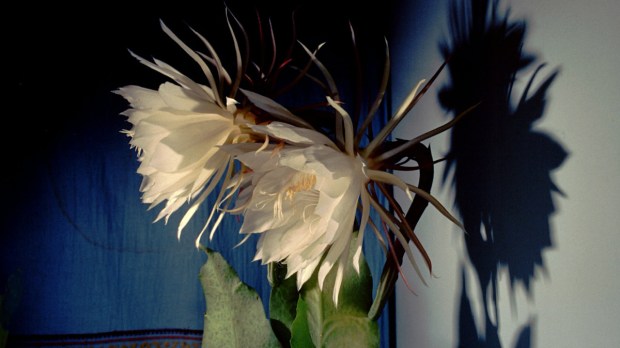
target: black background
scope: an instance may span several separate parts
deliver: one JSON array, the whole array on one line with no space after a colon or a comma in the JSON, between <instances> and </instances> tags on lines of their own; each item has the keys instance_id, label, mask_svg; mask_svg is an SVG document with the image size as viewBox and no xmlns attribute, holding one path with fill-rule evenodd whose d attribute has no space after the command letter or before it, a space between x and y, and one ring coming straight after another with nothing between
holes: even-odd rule
<instances>
[{"instance_id":1,"label":"black background","mask_svg":"<svg viewBox=\"0 0 620 348\"><path fill-rule=\"evenodd\" d=\"M43 161L59 142L69 141L79 133L94 132L114 134L127 126L123 117L117 115L127 107L125 100L110 92L122 86L133 84L154 88L164 81L164 77L140 64L129 54L130 50L148 59L158 58L178 68L189 76L198 71L196 66L160 29L160 20L164 21L179 37L195 39L188 26L203 34L223 54L234 52L225 19L225 1L211 1L193 2L175 1L163 3L140 3L89 2L78 5L51 3L43 5L21 2L4 11L2 25L5 87L3 121L5 132L2 141L4 168L0 185L6 206L16 208L18 202L28 199L29 173ZM280 41L290 44L291 12L296 9L297 38L311 48L322 42L328 42L329 57L339 58L338 50L350 49L349 20L356 29L358 41L372 42L381 48L383 36L388 34L387 25L392 2L383 2L379 5L352 1L290 1L283 5L275 1L238 1L226 1L226 6L237 16L255 43L258 33L257 18L270 18ZM93 136L93 147L106 145ZM350 66L344 57L339 66Z\"/></svg>"}]
</instances>

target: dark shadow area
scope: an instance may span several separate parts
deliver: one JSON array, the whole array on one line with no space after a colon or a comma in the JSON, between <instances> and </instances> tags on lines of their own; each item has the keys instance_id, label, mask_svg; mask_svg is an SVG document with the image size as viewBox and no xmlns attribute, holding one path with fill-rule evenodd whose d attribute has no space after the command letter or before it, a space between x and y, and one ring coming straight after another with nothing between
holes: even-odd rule
<instances>
[{"instance_id":1,"label":"dark shadow area","mask_svg":"<svg viewBox=\"0 0 620 348\"><path fill-rule=\"evenodd\" d=\"M474 298L483 298L485 334L483 338L476 330L469 296L463 278L458 335L459 347L500 347L509 343L502 343L498 335L499 323L490 318L499 318L496 304L497 298L498 272L505 270L509 276L511 300L514 301L515 286L522 285L528 296L532 296L531 285L539 271L546 273L542 255L544 250L553 246L550 224L550 219L555 210L552 198L553 193L563 194L553 181L551 174L561 166L568 154L564 147L550 135L535 128L535 123L543 118L549 89L559 73L559 69L553 69L542 78L538 76L545 64L536 65L533 73L529 73L522 92L518 95L513 88L526 69L532 66L538 57L523 50L526 34L526 22L509 20L509 11L500 12L498 0L455 0L450 3L450 38L441 44L441 52L448 61L449 81L439 92L440 104L455 117L474 105L480 103L473 111L465 115L452 130L444 182L453 174L452 184L455 191L455 204L466 229L465 243L470 266L474 268L482 293ZM514 347L531 347L531 327L528 325L515 335Z\"/></svg>"}]
</instances>

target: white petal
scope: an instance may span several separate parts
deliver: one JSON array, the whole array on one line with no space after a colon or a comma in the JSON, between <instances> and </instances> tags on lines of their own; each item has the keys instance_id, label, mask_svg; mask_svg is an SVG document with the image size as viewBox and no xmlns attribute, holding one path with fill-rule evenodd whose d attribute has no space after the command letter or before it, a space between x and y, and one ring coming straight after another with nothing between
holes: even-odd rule
<instances>
[{"instance_id":1,"label":"white petal","mask_svg":"<svg viewBox=\"0 0 620 348\"><path fill-rule=\"evenodd\" d=\"M165 172L175 171L195 163L204 156L207 151L216 145L223 144L226 139L232 130L232 124L226 121L222 122L207 122L193 123L176 129L167 136L157 145L155 150L157 155L152 158L149 165Z\"/></svg>"},{"instance_id":2,"label":"white petal","mask_svg":"<svg viewBox=\"0 0 620 348\"><path fill-rule=\"evenodd\" d=\"M122 87L113 92L118 94L125 98L130 104L131 107L137 109L150 109L159 108L165 106L165 104L159 95L157 91L138 86L132 85Z\"/></svg>"},{"instance_id":3,"label":"white petal","mask_svg":"<svg viewBox=\"0 0 620 348\"><path fill-rule=\"evenodd\" d=\"M308 128L313 128L307 122L297 116L293 114L287 109L278 103L266 97L254 92L248 90L240 89L240 90L250 101L253 104L257 107L267 112L272 116L280 119L286 122L294 125L303 127Z\"/></svg>"},{"instance_id":4,"label":"white petal","mask_svg":"<svg viewBox=\"0 0 620 348\"><path fill-rule=\"evenodd\" d=\"M292 144L323 145L335 147L335 146L331 140L323 134L311 129L292 126L292 125L280 122L272 122L267 125L253 125L252 129L257 132L269 135L286 141Z\"/></svg>"},{"instance_id":5,"label":"white petal","mask_svg":"<svg viewBox=\"0 0 620 348\"><path fill-rule=\"evenodd\" d=\"M159 86L159 92L163 101L165 102L165 105L178 110L190 111L194 113L211 114L216 114L228 117L232 120L233 116L227 109L223 109L216 104L203 99L191 89L183 88L177 85L167 82Z\"/></svg>"},{"instance_id":6,"label":"white petal","mask_svg":"<svg viewBox=\"0 0 620 348\"><path fill-rule=\"evenodd\" d=\"M237 155L236 158L250 168L251 168L256 172L267 172L275 168L278 163L278 156L273 154L266 151L258 152L250 151L252 152L244 152ZM228 149L237 150L243 150L242 146L237 147L233 145L223 147L223 149L230 150Z\"/></svg>"},{"instance_id":7,"label":"white petal","mask_svg":"<svg viewBox=\"0 0 620 348\"><path fill-rule=\"evenodd\" d=\"M310 279L314 272L320 261L320 258L317 258L297 272L297 290L301 290L302 286ZM287 262L287 270L290 265L291 264Z\"/></svg>"},{"instance_id":8,"label":"white petal","mask_svg":"<svg viewBox=\"0 0 620 348\"><path fill-rule=\"evenodd\" d=\"M352 231L354 219L354 215L352 214L348 217L348 221L342 221L338 233L338 237L330 248L319 270L319 287L323 287L323 281L335 263L341 258L343 254L348 254L348 250L353 231Z\"/></svg>"}]
</instances>

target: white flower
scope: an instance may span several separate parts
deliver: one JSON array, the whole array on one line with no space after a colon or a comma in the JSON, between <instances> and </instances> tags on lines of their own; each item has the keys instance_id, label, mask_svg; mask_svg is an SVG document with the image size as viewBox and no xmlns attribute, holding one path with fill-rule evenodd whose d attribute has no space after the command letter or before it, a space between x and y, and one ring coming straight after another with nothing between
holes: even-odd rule
<instances>
[{"instance_id":1,"label":"white flower","mask_svg":"<svg viewBox=\"0 0 620 348\"><path fill-rule=\"evenodd\" d=\"M353 236L353 226L359 198L365 184L368 180L361 160L324 145L312 145L305 147L285 147L274 153L270 151L252 152L240 154L236 157L253 171L246 179L252 181L251 192L243 191L236 204L244 206L244 221L240 231L245 234L260 233L255 259L267 263L280 261L286 263L288 272L287 276L297 273L297 284L299 289L309 279L325 254L325 258L319 268L319 285L322 287L325 276L335 266L337 270L337 281L333 299L337 303L338 293L348 255L349 246Z\"/></svg>"},{"instance_id":2,"label":"white flower","mask_svg":"<svg viewBox=\"0 0 620 348\"><path fill-rule=\"evenodd\" d=\"M421 276L408 243L417 239L408 224L402 210L393 200L387 200L394 213L379 203L379 195L387 193L385 185L402 189L411 197L410 190L426 199L452 220L456 221L431 195L385 171L405 156L411 146L450 127L447 125L395 146L383 148L383 142L417 100L416 88L382 130L363 149L357 143L370 123L366 122L357 130L349 116L339 103L327 96L327 103L337 112L334 140L315 130L308 121L296 116L277 102L254 92L239 88L243 66L239 47L234 39L238 67L236 81L232 81L212 47L203 37L196 33L206 46L208 55L192 50L162 23L162 28L199 66L208 82L206 86L192 80L164 62L155 59L151 62L134 55L142 63L166 76L174 82L163 83L157 91L135 86L122 87L116 92L129 101L131 108L124 112L133 127L125 132L131 138L130 145L138 150L140 164L138 171L142 176L142 200L153 207L166 202L156 219L166 219L186 203L192 203L178 226L178 235L210 193L221 183L221 187L210 214L196 241L197 247L203 233L209 225L212 237L225 212L243 213L244 221L240 232L247 235L260 234L255 259L265 263L282 262L287 265L287 276L297 275L298 289L316 272L321 290L328 274L335 271L335 282L332 297L336 304L351 250L354 269L359 272L363 238L367 223L371 226L384 250L388 250L377 225L369 219L371 207L377 212L381 221L390 231L385 233L391 239L393 235L403 247L412 265ZM257 125L249 107L237 110L237 101L224 96L225 85L231 85L228 95L234 98L239 90L259 114L262 125ZM352 247L356 216L359 211L359 235ZM332 89L334 81L308 50L316 64L324 73ZM235 176L234 159L241 161L245 168ZM430 261L418 241L417 245L430 269ZM236 206L231 210L227 209L234 201ZM210 66L216 68L216 74L212 73ZM217 212L219 217L210 225Z\"/></svg>"},{"instance_id":3,"label":"white flower","mask_svg":"<svg viewBox=\"0 0 620 348\"><path fill-rule=\"evenodd\" d=\"M130 145L138 150L140 165L137 172L144 176L140 190L144 193L141 200L154 206L166 200L166 206L162 209L157 218L168 217L184 203L200 193L212 177L220 175L230 160L230 156L218 148L239 134L239 127L234 124L235 105L231 102L225 110L206 100L202 100L191 92L171 83L163 83L157 91L135 86L122 87L116 92L129 101L132 108L123 113L133 126L127 133L131 138Z\"/></svg>"},{"instance_id":4,"label":"white flower","mask_svg":"<svg viewBox=\"0 0 620 348\"><path fill-rule=\"evenodd\" d=\"M297 285L300 289L318 267L318 281L321 289L328 273L334 268L337 275L332 299L337 303L352 240L356 213L361 202L361 216L357 243L354 248L353 264L358 273L364 231L367 223L372 199L365 186L372 180L378 180L406 188L391 174L368 169L362 157L340 151L327 137L315 131L277 122L273 122L266 126L251 126L254 131L287 142L284 146L272 145L260 151L248 151L249 144L225 147L252 171L243 177L244 185L237 199L237 209L245 215L240 232L244 234L260 234L255 258L263 263L282 262L287 265L287 277L297 273Z\"/></svg>"},{"instance_id":5,"label":"white flower","mask_svg":"<svg viewBox=\"0 0 620 348\"><path fill-rule=\"evenodd\" d=\"M138 151L140 165L137 172L143 176L141 188L143 202L150 204L150 208L165 202L165 206L157 216L156 221L164 218L166 222L171 215L187 202L193 203L185 214L178 228L179 237L184 227L200 205L222 179L226 182L231 175L229 169L232 160L230 154L221 150L219 146L243 140L242 127L253 119L253 115L242 110L237 110L235 100L221 97L213 80L213 76L203 60L183 43L162 23L162 28L176 42L199 64L211 84L211 88L195 82L172 67L156 59L153 63L135 55L140 62L170 78L176 83L167 82L160 85L158 91L136 86L126 86L115 91L130 103L131 108L122 113L132 125L131 129L124 131L131 138L130 145ZM216 211L215 206L200 235L201 236ZM195 241L198 247L200 237Z\"/></svg>"}]
</instances>

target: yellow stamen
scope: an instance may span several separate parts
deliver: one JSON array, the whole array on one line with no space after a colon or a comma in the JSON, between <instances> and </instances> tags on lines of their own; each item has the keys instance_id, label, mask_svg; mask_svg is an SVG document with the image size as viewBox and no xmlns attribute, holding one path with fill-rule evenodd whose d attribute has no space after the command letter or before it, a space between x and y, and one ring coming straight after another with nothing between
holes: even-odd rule
<instances>
[{"instance_id":1,"label":"yellow stamen","mask_svg":"<svg viewBox=\"0 0 620 348\"><path fill-rule=\"evenodd\" d=\"M312 189L316 183L316 176L312 174L304 173L298 173L296 176L296 180L289 186L287 188L285 192L287 199L292 200L297 192L304 191L308 191Z\"/></svg>"}]
</instances>

